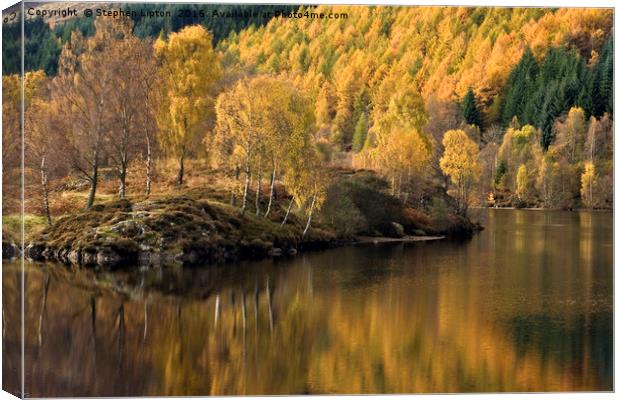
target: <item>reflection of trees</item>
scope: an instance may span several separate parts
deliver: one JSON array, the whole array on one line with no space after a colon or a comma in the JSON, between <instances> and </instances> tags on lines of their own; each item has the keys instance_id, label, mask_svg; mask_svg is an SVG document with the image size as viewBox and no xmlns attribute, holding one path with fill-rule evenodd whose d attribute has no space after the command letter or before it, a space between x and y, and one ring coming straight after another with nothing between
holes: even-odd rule
<instances>
[{"instance_id":1,"label":"reflection of trees","mask_svg":"<svg viewBox=\"0 0 620 400\"><path fill-rule=\"evenodd\" d=\"M610 308L589 306L585 297L569 308L546 301L589 291L582 285L596 285L601 276L582 281L578 268L552 263L545 269L527 273L528 261L514 258L503 270L488 267L470 247L444 245L438 255L432 246L394 247L384 250L345 249L299 257L282 265L266 262L233 267L104 275L82 270L67 272L61 267L29 268L26 288L29 301L26 311L27 326L36 327L26 339L28 357L37 356L37 361L28 363L31 395L167 395L266 394L328 392L358 393L554 390L602 389L610 385L606 351L609 347ZM492 262L502 262L504 256L497 254L487 257ZM4 284L16 286L19 280L8 278ZM526 297L515 288L531 288ZM9 303L18 304L9 287ZM561 274L567 275L573 287L568 287ZM409 265L395 265L397 259L405 260ZM493 234L492 240L506 240ZM542 314L548 320L536 320ZM507 248L498 244L497 251Z\"/></svg>"},{"instance_id":2,"label":"reflection of trees","mask_svg":"<svg viewBox=\"0 0 620 400\"><path fill-rule=\"evenodd\" d=\"M18 261L9 263L3 260L2 271L3 275L2 300L2 316L3 320L2 343L3 358L2 361L2 374L3 390L7 391L19 397L21 392L21 322L21 298L20 294L21 280L21 274Z\"/></svg>"}]
</instances>

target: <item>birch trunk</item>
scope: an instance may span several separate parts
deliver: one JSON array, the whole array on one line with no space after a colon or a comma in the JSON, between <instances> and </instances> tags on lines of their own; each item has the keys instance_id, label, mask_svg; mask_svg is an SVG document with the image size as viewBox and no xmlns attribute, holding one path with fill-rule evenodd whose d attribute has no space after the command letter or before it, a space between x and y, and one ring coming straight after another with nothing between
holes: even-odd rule
<instances>
[{"instance_id":1,"label":"birch trunk","mask_svg":"<svg viewBox=\"0 0 620 400\"><path fill-rule=\"evenodd\" d=\"M98 179L98 169L99 165L98 156L98 150L95 153L95 158L93 162L92 169L92 175L89 180L90 180L90 187L89 194L86 207L87 211L91 209L94 203L96 194Z\"/></svg>"},{"instance_id":2,"label":"birch trunk","mask_svg":"<svg viewBox=\"0 0 620 400\"><path fill-rule=\"evenodd\" d=\"M43 193L43 206L44 212L48 225L52 226L52 222L49 205L49 198L48 179L46 163L46 159L44 155L41 161L41 165L40 169L41 173L41 182Z\"/></svg>"},{"instance_id":3,"label":"birch trunk","mask_svg":"<svg viewBox=\"0 0 620 400\"><path fill-rule=\"evenodd\" d=\"M281 224L281 226L284 226L286 223L292 207L294 200L294 195L291 199L284 218Z\"/></svg>"},{"instance_id":4,"label":"birch trunk","mask_svg":"<svg viewBox=\"0 0 620 400\"><path fill-rule=\"evenodd\" d=\"M316 198L316 195L314 195L312 199L312 200L309 211L308 218L305 228L303 232L302 237L306 237L305 236L310 227L311 223L312 216Z\"/></svg>"},{"instance_id":5,"label":"birch trunk","mask_svg":"<svg viewBox=\"0 0 620 400\"><path fill-rule=\"evenodd\" d=\"M249 157L246 160L245 173L246 177L245 181L243 197L241 211L243 213L245 212L247 205L247 199L249 190L251 175Z\"/></svg>"},{"instance_id":6,"label":"birch trunk","mask_svg":"<svg viewBox=\"0 0 620 400\"><path fill-rule=\"evenodd\" d=\"M122 156L122 157L119 175L119 197L120 199L124 199L126 194L126 176L127 164L127 160L125 155Z\"/></svg>"},{"instance_id":7,"label":"birch trunk","mask_svg":"<svg viewBox=\"0 0 620 400\"><path fill-rule=\"evenodd\" d=\"M145 192L146 196L149 196L151 191L152 169L152 164L151 143L151 139L149 133L145 132L147 148L146 171L146 177Z\"/></svg>"},{"instance_id":8,"label":"birch trunk","mask_svg":"<svg viewBox=\"0 0 620 400\"><path fill-rule=\"evenodd\" d=\"M276 175L276 166L275 161L273 167L273 168L271 176L270 191L268 204L267 209L264 215L266 218L269 214L271 209L274 196L275 185Z\"/></svg>"},{"instance_id":9,"label":"birch trunk","mask_svg":"<svg viewBox=\"0 0 620 400\"><path fill-rule=\"evenodd\" d=\"M257 217L260 213L260 200L261 180L262 178L261 173L261 164L262 158L259 154L258 166L257 175L257 182L255 198L255 214Z\"/></svg>"}]
</instances>

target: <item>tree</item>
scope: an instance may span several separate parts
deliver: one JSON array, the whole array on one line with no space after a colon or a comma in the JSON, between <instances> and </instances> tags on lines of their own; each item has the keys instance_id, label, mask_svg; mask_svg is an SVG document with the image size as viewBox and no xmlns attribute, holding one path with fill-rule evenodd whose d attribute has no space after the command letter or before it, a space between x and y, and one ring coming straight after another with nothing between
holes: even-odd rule
<instances>
[{"instance_id":1,"label":"tree","mask_svg":"<svg viewBox=\"0 0 620 400\"><path fill-rule=\"evenodd\" d=\"M50 192L49 183L51 179L63 176L67 173L66 156L63 148L66 122L63 121L56 102L51 101L50 94L50 80L43 71L26 72L24 79L24 184L25 195L32 200L37 200L25 204L25 212L36 214L41 213L45 218L49 226L53 223L50 207ZM36 204L40 206L35 210L30 207Z\"/></svg>"},{"instance_id":2,"label":"tree","mask_svg":"<svg viewBox=\"0 0 620 400\"><path fill-rule=\"evenodd\" d=\"M467 124L471 125L475 125L480 128L482 128L482 119L478 108L473 90L469 88L465 96L463 101L462 108L463 118Z\"/></svg>"},{"instance_id":3,"label":"tree","mask_svg":"<svg viewBox=\"0 0 620 400\"><path fill-rule=\"evenodd\" d=\"M180 32L170 34L167 40L160 38L154 44L155 53L161 64L159 77L163 82L165 95L162 101L158 122L162 133L161 138L168 151L177 159L179 166L177 177L177 185L183 185L185 159L201 140L212 121L215 85L221 74L219 63L219 57L212 48L212 35L201 26L196 25L183 28Z\"/></svg>"},{"instance_id":4,"label":"tree","mask_svg":"<svg viewBox=\"0 0 620 400\"><path fill-rule=\"evenodd\" d=\"M457 103L450 101L442 101L438 100L436 95L431 95L427 100L425 106L429 118L423 129L428 134L432 144L432 155L429 164L434 173L446 189L450 179L443 174L439 165L439 161L444 151L442 144L443 135L449 130L458 129L461 123L461 112Z\"/></svg>"},{"instance_id":5,"label":"tree","mask_svg":"<svg viewBox=\"0 0 620 400\"><path fill-rule=\"evenodd\" d=\"M583 153L586 139L586 133L587 129L584 110L573 106L568 113L565 120L556 124L555 145L559 152L563 154L571 164L578 161Z\"/></svg>"},{"instance_id":6,"label":"tree","mask_svg":"<svg viewBox=\"0 0 620 400\"><path fill-rule=\"evenodd\" d=\"M470 192L474 184L478 181L480 173L480 168L478 160L478 146L467 135L463 130L451 130L445 133L442 143L445 150L440 162L440 166L444 174L450 177L452 184L456 186L456 196L458 211L461 215L465 216L469 207L470 197Z\"/></svg>"},{"instance_id":7,"label":"tree","mask_svg":"<svg viewBox=\"0 0 620 400\"><path fill-rule=\"evenodd\" d=\"M40 176L41 200L41 209L49 226L52 224L49 202L49 183L48 165L50 161L52 151L52 133L47 131L53 119L53 114L49 112L49 104L48 79L43 71L27 72L24 78L24 97L29 98L25 103L24 118L24 168L39 170ZM29 177L24 172L24 182L25 186L29 184Z\"/></svg>"},{"instance_id":8,"label":"tree","mask_svg":"<svg viewBox=\"0 0 620 400\"><path fill-rule=\"evenodd\" d=\"M53 97L59 104L59 109L67 123L67 155L73 168L89 182L90 188L86 208L90 209L94 203L106 137L111 132L111 122L109 116L113 94L116 89L114 85L118 71L114 67L114 60L109 57L110 50L131 33L129 26L120 22L115 18L100 17L95 20L95 35L86 39L79 33L74 32L71 37L71 41L64 46L59 62L59 73L53 81Z\"/></svg>"},{"instance_id":9,"label":"tree","mask_svg":"<svg viewBox=\"0 0 620 400\"><path fill-rule=\"evenodd\" d=\"M527 168L525 164L521 164L518 169L516 179L516 194L521 201L525 201L527 198L529 186L528 177L528 173Z\"/></svg>"},{"instance_id":10,"label":"tree","mask_svg":"<svg viewBox=\"0 0 620 400\"><path fill-rule=\"evenodd\" d=\"M22 146L21 145L21 112L22 104L20 76L16 74L2 75L2 188L4 197L3 208L3 213L21 208L21 202L20 179Z\"/></svg>"},{"instance_id":11,"label":"tree","mask_svg":"<svg viewBox=\"0 0 620 400\"><path fill-rule=\"evenodd\" d=\"M255 204L257 216L260 211L261 176L264 168L268 165L271 173L269 202L264 216L268 216L272 205L276 180L282 175L287 179L295 172L299 174L312 173L302 169L304 159L314 155L312 136L315 128L313 107L307 99L292 87L290 82L265 76L259 76L251 79L242 79L231 88L218 96L215 107L217 118L216 132L221 164L232 172L243 166L245 173L241 211L245 211L252 175L256 176L256 199ZM292 185L297 181L293 178Z\"/></svg>"},{"instance_id":12,"label":"tree","mask_svg":"<svg viewBox=\"0 0 620 400\"><path fill-rule=\"evenodd\" d=\"M560 164L553 159L553 155L548 152L541 158L536 181L536 188L541 198L543 206L547 208L558 207L560 204L560 187L559 183L560 173Z\"/></svg>"},{"instance_id":13,"label":"tree","mask_svg":"<svg viewBox=\"0 0 620 400\"><path fill-rule=\"evenodd\" d=\"M146 44L131 34L133 23L129 16L116 19L118 26L124 33L123 40L116 41L110 48L108 55L113 62L113 90L110 97L110 104L112 131L107 137L106 143L111 157L115 161L119 182L118 196L123 200L126 195L126 179L128 166L144 139L142 135L145 118L152 114L148 102L149 94L144 92L142 86L145 81L152 80L152 75L147 75L155 71L148 66L153 64L153 57Z\"/></svg>"},{"instance_id":14,"label":"tree","mask_svg":"<svg viewBox=\"0 0 620 400\"><path fill-rule=\"evenodd\" d=\"M353 139L353 143L352 148L355 153L361 151L366 141L368 130L368 119L366 114L362 113L359 118L355 127Z\"/></svg>"},{"instance_id":15,"label":"tree","mask_svg":"<svg viewBox=\"0 0 620 400\"><path fill-rule=\"evenodd\" d=\"M149 78L157 75L157 64L153 52L153 48L149 41L143 41L134 51L136 56L134 60L139 62L134 63L133 67L136 68L136 78L139 79L137 91L138 95L137 100L141 102L140 107L141 111L138 115L137 122L139 134L141 133L144 141L145 161L145 195L150 195L152 188L152 179L154 159L154 153L157 148L158 129L157 124L157 113L162 102L163 92L163 87L158 80Z\"/></svg>"},{"instance_id":16,"label":"tree","mask_svg":"<svg viewBox=\"0 0 620 400\"><path fill-rule=\"evenodd\" d=\"M430 154L427 144L421 136L416 130L404 128L396 124L387 134L379 136L376 146L371 150L369 154L373 167L379 170L382 174L390 179L392 188L392 194L400 196L405 183L409 182L411 178L420 176L426 167Z\"/></svg>"},{"instance_id":17,"label":"tree","mask_svg":"<svg viewBox=\"0 0 620 400\"><path fill-rule=\"evenodd\" d=\"M538 65L530 48L528 47L523 54L520 61L513 69L509 76L505 91L505 96L503 100L502 122L503 126L507 126L514 117L523 117L527 101L531 99L531 94L533 93L535 80L538 73Z\"/></svg>"},{"instance_id":18,"label":"tree","mask_svg":"<svg viewBox=\"0 0 620 400\"><path fill-rule=\"evenodd\" d=\"M598 203L597 195L596 191L598 184L598 177L596 171L595 165L591 162L586 162L584 167L584 171L581 177L581 188L580 192L582 201L586 207L591 208L595 207Z\"/></svg>"},{"instance_id":19,"label":"tree","mask_svg":"<svg viewBox=\"0 0 620 400\"><path fill-rule=\"evenodd\" d=\"M507 129L501 145L499 149L498 159L503 163L502 177L497 176L497 183L504 182L505 188L510 190L515 194L517 190L516 185L517 181L516 176L520 165L525 165L527 169L528 173L530 173L538 168L540 158L542 157L542 150L540 144L540 131L530 125L525 125L519 129L511 128Z\"/></svg>"}]
</instances>

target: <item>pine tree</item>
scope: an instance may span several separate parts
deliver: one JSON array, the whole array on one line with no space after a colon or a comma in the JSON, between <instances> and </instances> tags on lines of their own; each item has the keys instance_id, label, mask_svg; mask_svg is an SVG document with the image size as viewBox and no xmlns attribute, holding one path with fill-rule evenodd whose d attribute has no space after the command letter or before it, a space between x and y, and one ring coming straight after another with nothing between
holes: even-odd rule
<instances>
[{"instance_id":1,"label":"pine tree","mask_svg":"<svg viewBox=\"0 0 620 400\"><path fill-rule=\"evenodd\" d=\"M505 91L506 94L503 101L502 122L502 126L507 126L514 116L523 117L527 105L531 101L531 97L535 89L535 83L538 72L538 65L530 48L527 48L524 53L519 63L513 70L509 76Z\"/></svg>"},{"instance_id":2,"label":"pine tree","mask_svg":"<svg viewBox=\"0 0 620 400\"><path fill-rule=\"evenodd\" d=\"M470 87L463 100L462 111L464 120L467 124L479 126L477 127L482 128L482 121L480 113L478 109L473 91Z\"/></svg>"}]
</instances>

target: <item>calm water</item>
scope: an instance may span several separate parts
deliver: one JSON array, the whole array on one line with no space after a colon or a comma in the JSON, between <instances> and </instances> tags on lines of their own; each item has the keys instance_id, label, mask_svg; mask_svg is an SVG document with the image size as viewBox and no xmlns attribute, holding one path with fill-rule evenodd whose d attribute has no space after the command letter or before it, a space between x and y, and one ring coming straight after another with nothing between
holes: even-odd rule
<instances>
[{"instance_id":1,"label":"calm water","mask_svg":"<svg viewBox=\"0 0 620 400\"><path fill-rule=\"evenodd\" d=\"M443 242L349 247L273 261L197 269L150 270L132 275L70 271L59 265L29 265L26 274L26 387L29 396L197 395L256 394L612 390L612 213L481 210L479 216L487 229L466 243ZM3 271L6 331L2 342L8 355L16 355L18 274L16 267L5 264ZM14 359L4 365L5 380L13 375Z\"/></svg>"}]
</instances>

